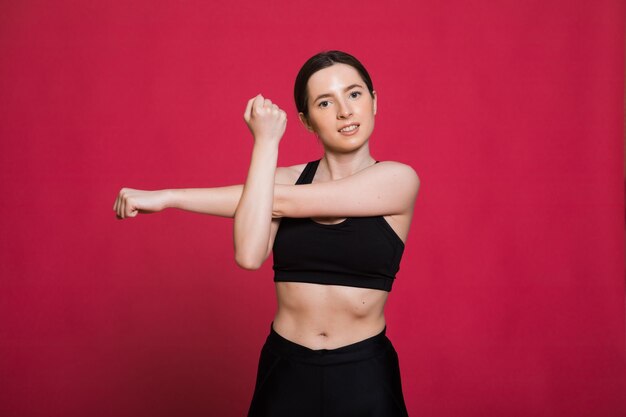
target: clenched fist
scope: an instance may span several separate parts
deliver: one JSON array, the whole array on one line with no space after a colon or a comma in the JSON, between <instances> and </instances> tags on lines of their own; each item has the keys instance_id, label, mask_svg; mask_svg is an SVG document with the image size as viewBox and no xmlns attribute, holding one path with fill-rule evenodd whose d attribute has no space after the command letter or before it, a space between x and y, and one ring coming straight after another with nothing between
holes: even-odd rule
<instances>
[{"instance_id":1,"label":"clenched fist","mask_svg":"<svg viewBox=\"0 0 626 417\"><path fill-rule=\"evenodd\" d=\"M167 208L167 201L168 195L166 190L150 191L146 191L127 188L122 188L114 204L113 209L116 213L117 219L123 219L127 217L134 217L139 213L151 213L160 211Z\"/></svg>"},{"instance_id":2,"label":"clenched fist","mask_svg":"<svg viewBox=\"0 0 626 417\"><path fill-rule=\"evenodd\" d=\"M260 94L249 100L244 115L244 119L253 135L256 142L262 141L265 142L279 142L285 132L287 119L286 113L270 100L265 98Z\"/></svg>"}]
</instances>

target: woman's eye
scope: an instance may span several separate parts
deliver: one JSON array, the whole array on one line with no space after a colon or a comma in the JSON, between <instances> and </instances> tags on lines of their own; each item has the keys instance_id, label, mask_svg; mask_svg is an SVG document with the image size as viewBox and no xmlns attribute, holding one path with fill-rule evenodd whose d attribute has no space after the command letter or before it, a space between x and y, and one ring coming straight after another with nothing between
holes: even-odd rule
<instances>
[{"instance_id":1,"label":"woman's eye","mask_svg":"<svg viewBox=\"0 0 626 417\"><path fill-rule=\"evenodd\" d=\"M328 107L329 103L328 101L323 101L318 104L319 107L324 108Z\"/></svg>"},{"instance_id":2,"label":"woman's eye","mask_svg":"<svg viewBox=\"0 0 626 417\"><path fill-rule=\"evenodd\" d=\"M356 98L360 96L362 92L354 91L350 93L350 97L352 98Z\"/></svg>"}]
</instances>

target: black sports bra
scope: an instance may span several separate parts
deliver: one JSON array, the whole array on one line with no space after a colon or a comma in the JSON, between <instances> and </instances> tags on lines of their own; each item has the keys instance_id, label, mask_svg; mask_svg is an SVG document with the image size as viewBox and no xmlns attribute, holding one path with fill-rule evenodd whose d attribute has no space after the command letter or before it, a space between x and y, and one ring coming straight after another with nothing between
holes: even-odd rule
<instances>
[{"instance_id":1,"label":"black sports bra","mask_svg":"<svg viewBox=\"0 0 626 417\"><path fill-rule=\"evenodd\" d=\"M350 217L338 224L321 224L309 218L282 218L273 244L274 282L300 282L368 288L390 291L399 267L405 244L382 216L369 216L367 217ZM311 183L313 179L320 160L308 162L295 185Z\"/></svg>"}]
</instances>

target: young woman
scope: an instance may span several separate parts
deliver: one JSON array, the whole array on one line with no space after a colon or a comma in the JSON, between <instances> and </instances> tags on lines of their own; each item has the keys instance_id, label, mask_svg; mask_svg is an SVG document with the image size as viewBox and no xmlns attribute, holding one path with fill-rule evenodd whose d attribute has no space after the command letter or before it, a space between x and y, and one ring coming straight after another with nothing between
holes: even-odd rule
<instances>
[{"instance_id":1,"label":"young woman","mask_svg":"<svg viewBox=\"0 0 626 417\"><path fill-rule=\"evenodd\" d=\"M400 264L420 183L417 174L410 166L397 162L376 160L370 155L368 142L373 131L378 99L368 72L356 58L339 50L316 54L303 65L296 79L294 94L300 122L316 135L324 149L323 158L290 167L277 167L278 147L286 127L287 115L274 103L260 95L250 99L244 113L244 118L255 140L246 184L219 188L146 191L123 188L114 205L118 218L132 217L141 212L154 212L169 207L234 218L235 260L244 269L258 269L272 252L278 308L260 358L255 389L248 417L367 416L390 417L407 415L401 385L397 355L385 332L384 306Z\"/></svg>"}]
</instances>

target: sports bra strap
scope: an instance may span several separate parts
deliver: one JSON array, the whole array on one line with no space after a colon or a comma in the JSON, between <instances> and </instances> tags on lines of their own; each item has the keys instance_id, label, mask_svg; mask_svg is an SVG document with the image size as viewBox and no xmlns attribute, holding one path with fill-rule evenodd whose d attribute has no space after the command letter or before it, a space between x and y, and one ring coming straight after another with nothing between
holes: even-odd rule
<instances>
[{"instance_id":1,"label":"sports bra strap","mask_svg":"<svg viewBox=\"0 0 626 417\"><path fill-rule=\"evenodd\" d=\"M297 180L296 185L303 184L308 184L312 183L313 178L317 168L321 160L320 158L319 160L313 161L308 162Z\"/></svg>"}]
</instances>

